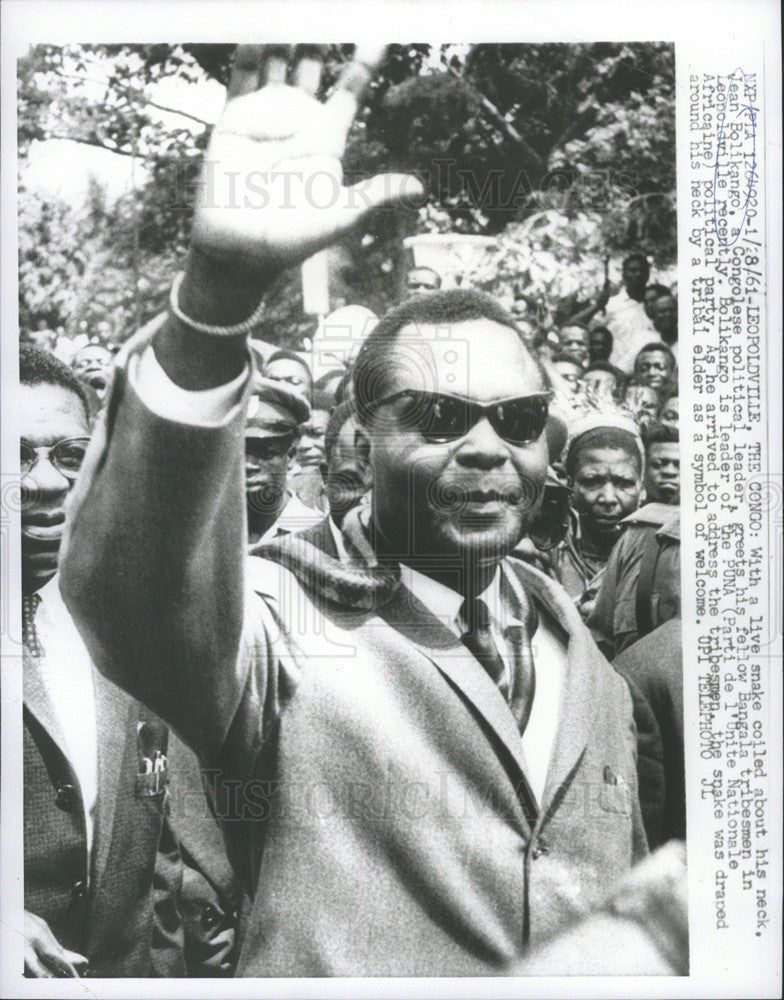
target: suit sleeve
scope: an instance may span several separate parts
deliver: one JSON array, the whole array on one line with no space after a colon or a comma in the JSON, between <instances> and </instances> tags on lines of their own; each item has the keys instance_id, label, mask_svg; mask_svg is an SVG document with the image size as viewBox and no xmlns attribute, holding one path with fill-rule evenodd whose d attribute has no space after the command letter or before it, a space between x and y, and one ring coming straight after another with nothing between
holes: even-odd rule
<instances>
[{"instance_id":1,"label":"suit sleeve","mask_svg":"<svg viewBox=\"0 0 784 1000\"><path fill-rule=\"evenodd\" d=\"M243 445L244 407L238 405L227 418L208 427L164 419L145 406L128 378L128 362L147 347L151 335L139 334L127 349L125 366L118 368L104 417L95 433L73 497L62 559L60 588L99 670L161 716L206 763L217 760L243 697L250 695L256 706L264 706L269 649L263 633L243 638L244 612L245 526Z\"/></svg>"}]
</instances>

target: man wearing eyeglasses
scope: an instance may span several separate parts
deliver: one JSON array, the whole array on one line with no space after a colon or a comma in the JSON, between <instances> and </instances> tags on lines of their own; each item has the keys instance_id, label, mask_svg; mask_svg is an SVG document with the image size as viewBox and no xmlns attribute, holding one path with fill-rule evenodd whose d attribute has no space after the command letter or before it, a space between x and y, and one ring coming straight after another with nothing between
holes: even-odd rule
<instances>
[{"instance_id":1,"label":"man wearing eyeglasses","mask_svg":"<svg viewBox=\"0 0 784 1000\"><path fill-rule=\"evenodd\" d=\"M84 458L89 439L88 402L84 386L60 360L34 346L20 346L20 443L23 617L24 747L24 969L30 977L179 975L183 973L181 931L174 897L182 870L166 815L166 727L94 669L83 641L64 604L58 586L57 567L68 502Z\"/></svg>"},{"instance_id":2,"label":"man wearing eyeglasses","mask_svg":"<svg viewBox=\"0 0 784 1000\"><path fill-rule=\"evenodd\" d=\"M374 478L372 503L348 512L341 527L345 553L332 555L296 534L270 542L261 558L243 558L242 430L249 375L245 334L258 320L258 295L280 271L356 228L373 207L402 204L423 194L418 181L392 174L363 183L336 202L311 193L328 162L334 183L348 128L376 59L359 51L324 106L315 101L319 65L310 55L295 65L290 86L281 52L239 47L227 107L207 154L219 182L222 162L267 173L270 199L255 215L197 207L192 255L172 291L170 315L131 347L115 382L106 448L89 470L64 572L71 606L103 671L158 709L218 775L218 803L230 858L254 900L237 972L241 976L464 976L508 973L529 942L540 940L598 903L646 848L637 795L634 730L629 689L602 658L566 594L541 574L509 558L541 500L551 443L548 380L502 308L484 296L460 290L421 296L388 313L364 342L353 373L356 404ZM287 208L273 178L287 170L298 194ZM144 524L151 534L144 553L129 544Z\"/></svg>"}]
</instances>

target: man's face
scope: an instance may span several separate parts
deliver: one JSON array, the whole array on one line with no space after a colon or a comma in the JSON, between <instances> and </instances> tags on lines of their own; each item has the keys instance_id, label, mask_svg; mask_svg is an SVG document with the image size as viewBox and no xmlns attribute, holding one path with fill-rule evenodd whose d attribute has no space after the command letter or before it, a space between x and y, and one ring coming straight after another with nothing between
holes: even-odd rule
<instances>
[{"instance_id":1,"label":"man's face","mask_svg":"<svg viewBox=\"0 0 784 1000\"><path fill-rule=\"evenodd\" d=\"M679 426L679 396L674 396L667 399L661 410L658 418L660 423L668 429L678 430Z\"/></svg>"},{"instance_id":2,"label":"man's face","mask_svg":"<svg viewBox=\"0 0 784 1000\"><path fill-rule=\"evenodd\" d=\"M313 409L307 423L302 426L300 439L297 445L295 455L297 463L301 468L318 467L325 457L324 444L325 433L330 414L325 410Z\"/></svg>"},{"instance_id":3,"label":"man's face","mask_svg":"<svg viewBox=\"0 0 784 1000\"><path fill-rule=\"evenodd\" d=\"M562 352L571 356L583 369L589 362L589 332L581 327L566 327L561 330L560 339Z\"/></svg>"},{"instance_id":4,"label":"man's face","mask_svg":"<svg viewBox=\"0 0 784 1000\"><path fill-rule=\"evenodd\" d=\"M77 353L72 360L71 367L75 374L94 387L97 391L106 390L114 362L114 358L109 350L100 345L89 345Z\"/></svg>"},{"instance_id":5,"label":"man's face","mask_svg":"<svg viewBox=\"0 0 784 1000\"><path fill-rule=\"evenodd\" d=\"M601 370L593 370L585 373L582 377L582 381L590 398L598 402L603 401L610 401L614 400L617 388L616 376L612 372Z\"/></svg>"},{"instance_id":6,"label":"man's face","mask_svg":"<svg viewBox=\"0 0 784 1000\"><path fill-rule=\"evenodd\" d=\"M642 486L640 460L622 448L597 447L585 449L579 454L572 484L573 493L572 502L577 511L594 526L600 530L610 530L638 507Z\"/></svg>"},{"instance_id":7,"label":"man's face","mask_svg":"<svg viewBox=\"0 0 784 1000\"><path fill-rule=\"evenodd\" d=\"M645 484L648 501L674 504L679 501L680 477L680 461L679 444L675 442L657 442L650 445L648 450Z\"/></svg>"},{"instance_id":8,"label":"man's face","mask_svg":"<svg viewBox=\"0 0 784 1000\"><path fill-rule=\"evenodd\" d=\"M622 275L622 280L629 294L634 292L641 293L647 283L649 275L649 266L641 260L633 259L623 264Z\"/></svg>"},{"instance_id":9,"label":"man's face","mask_svg":"<svg viewBox=\"0 0 784 1000\"><path fill-rule=\"evenodd\" d=\"M651 309L653 324L656 330L666 339L673 339L677 337L678 317L677 302L673 296L667 295L661 295L653 300Z\"/></svg>"},{"instance_id":10,"label":"man's face","mask_svg":"<svg viewBox=\"0 0 784 1000\"><path fill-rule=\"evenodd\" d=\"M289 461L294 445L294 433L264 437L245 435L245 448L246 501L250 527L262 533L274 523L283 505L287 487L287 474Z\"/></svg>"},{"instance_id":11,"label":"man's face","mask_svg":"<svg viewBox=\"0 0 784 1000\"><path fill-rule=\"evenodd\" d=\"M287 383L307 397L312 393L312 379L304 365L289 358L279 358L264 366L264 376L273 380Z\"/></svg>"},{"instance_id":12,"label":"man's face","mask_svg":"<svg viewBox=\"0 0 784 1000\"><path fill-rule=\"evenodd\" d=\"M655 389L646 385L631 386L627 389L625 397L626 406L633 414L639 426L646 426L656 419L659 406L659 397Z\"/></svg>"},{"instance_id":13,"label":"man's face","mask_svg":"<svg viewBox=\"0 0 784 1000\"><path fill-rule=\"evenodd\" d=\"M321 463L321 471L331 515L336 525L340 526L346 514L358 504L372 486L372 473L370 467L357 446L356 438L357 424L353 416L349 416L343 424L333 446L329 460Z\"/></svg>"},{"instance_id":14,"label":"man's face","mask_svg":"<svg viewBox=\"0 0 784 1000\"><path fill-rule=\"evenodd\" d=\"M612 337L609 331L602 329L597 329L589 332L589 352L591 361L608 361L612 350Z\"/></svg>"},{"instance_id":15,"label":"man's face","mask_svg":"<svg viewBox=\"0 0 784 1000\"><path fill-rule=\"evenodd\" d=\"M22 475L22 510L21 517L23 590L27 593L37 590L55 574L65 519L66 500L74 484L84 447L83 443L63 446L54 452L37 454L30 470ZM82 401L74 392L53 383L20 386L23 456L31 448L49 448L61 443L89 437L89 426Z\"/></svg>"},{"instance_id":16,"label":"man's face","mask_svg":"<svg viewBox=\"0 0 784 1000\"><path fill-rule=\"evenodd\" d=\"M661 293L661 292L654 287L646 288L643 298L644 311L649 319L653 320L653 305L656 299Z\"/></svg>"},{"instance_id":17,"label":"man's face","mask_svg":"<svg viewBox=\"0 0 784 1000\"><path fill-rule=\"evenodd\" d=\"M641 352L635 361L635 375L647 385L659 391L669 383L674 369L671 357L663 352L656 350Z\"/></svg>"},{"instance_id":18,"label":"man's face","mask_svg":"<svg viewBox=\"0 0 784 1000\"><path fill-rule=\"evenodd\" d=\"M452 559L473 556L490 564L507 553L520 541L544 488L548 457L545 433L529 444L515 445L500 438L485 415L459 439L440 443L429 440L407 415L408 402L401 398L378 408L371 430L375 524L388 543L401 557L439 555ZM390 352L388 395L406 389L452 393L483 403L545 392L542 376L514 330L485 318L456 323L446 339L443 328L431 325L403 328ZM467 362L461 365L454 360L462 355Z\"/></svg>"},{"instance_id":19,"label":"man's face","mask_svg":"<svg viewBox=\"0 0 784 1000\"><path fill-rule=\"evenodd\" d=\"M428 268L415 268L408 272L406 282L406 290L409 296L431 292L439 289L441 283L438 274Z\"/></svg>"}]
</instances>

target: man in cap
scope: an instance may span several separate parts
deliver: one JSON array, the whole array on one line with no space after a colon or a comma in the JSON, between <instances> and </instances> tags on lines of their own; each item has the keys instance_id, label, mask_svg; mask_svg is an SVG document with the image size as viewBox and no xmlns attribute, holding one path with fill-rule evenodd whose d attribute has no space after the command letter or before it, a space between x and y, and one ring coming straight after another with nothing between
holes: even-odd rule
<instances>
[{"instance_id":1,"label":"man in cap","mask_svg":"<svg viewBox=\"0 0 784 1000\"><path fill-rule=\"evenodd\" d=\"M293 534L267 544L265 558L244 559L240 440L248 378L245 334L256 321L258 295L280 272L360 225L369 205L395 205L423 192L418 182L392 174L324 210L303 189L285 211L273 183L270 208L245 215L198 204L188 269L173 287L170 316L153 337L134 341L110 403L114 417L87 470L66 563L68 598L103 669L156 705L222 780L229 855L255 900L237 971L244 976L480 975L509 972L529 941L541 939L593 906L647 849L637 800L634 729L629 688L601 657L565 592L542 574L509 557L540 502L548 466L549 381L503 309L487 296L459 289L415 297L386 315L363 344L353 372L357 411L374 475L373 506L350 511L343 523L348 565ZM254 47L238 49L227 106L206 153L220 183L223 162L274 177L292 155L305 176L323 175L326 154L339 156L371 64L353 60L324 107L300 88L276 85L254 90L271 68ZM168 418L144 381L164 376L169 383L165 406L189 411L188 423ZM144 524L148 532L144 552L132 544ZM294 81L313 78L294 67Z\"/></svg>"},{"instance_id":2,"label":"man in cap","mask_svg":"<svg viewBox=\"0 0 784 1000\"><path fill-rule=\"evenodd\" d=\"M280 535L305 528L321 519L320 513L305 506L288 486L289 464L294 455L303 424L310 418L311 410L307 400L287 384L258 376L253 383L253 392L248 399L245 432L245 492L249 543L253 545Z\"/></svg>"},{"instance_id":3,"label":"man in cap","mask_svg":"<svg viewBox=\"0 0 784 1000\"><path fill-rule=\"evenodd\" d=\"M598 413L581 418L574 424L566 455L565 466L572 493L573 518L565 539L552 553L553 573L571 596L580 600L585 614L598 587L600 575L621 532L620 522L639 506L643 479L644 455L642 442L634 422L621 414L613 415Z\"/></svg>"}]
</instances>

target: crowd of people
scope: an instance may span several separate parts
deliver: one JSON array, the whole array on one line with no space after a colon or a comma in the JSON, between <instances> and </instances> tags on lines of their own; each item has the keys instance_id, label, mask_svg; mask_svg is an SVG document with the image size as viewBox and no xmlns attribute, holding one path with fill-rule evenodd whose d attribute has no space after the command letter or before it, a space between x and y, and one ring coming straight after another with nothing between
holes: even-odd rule
<instances>
[{"instance_id":1,"label":"crowd of people","mask_svg":"<svg viewBox=\"0 0 784 1000\"><path fill-rule=\"evenodd\" d=\"M541 330L471 288L447 288L432 268L412 268L403 301L380 319L352 305L341 338L315 337L310 352L283 350L251 339L260 291L275 274L341 234L342 224L301 203L294 236L273 219L263 231L197 208L193 248L168 310L115 355L100 345L84 344L68 364L33 343L20 348L24 682L25 973L32 976L258 976L686 973L688 966L683 875L685 816L680 647L677 302L670 288L652 283L646 254L634 252L623 261L622 286L555 330ZM227 135L235 168L238 138L267 114L268 138L248 143L248 156L276 156L276 122L302 120L299 155L319 157L324 131L346 129L370 70L352 63L326 106L296 87L263 86L263 56L248 46L236 57L225 132L217 126L210 157L219 164ZM610 920L618 939L609 944L596 929ZM219 254L233 245L230 268Z\"/></svg>"}]
</instances>

